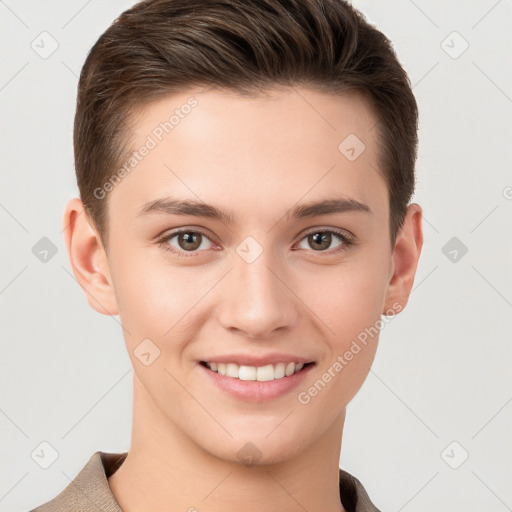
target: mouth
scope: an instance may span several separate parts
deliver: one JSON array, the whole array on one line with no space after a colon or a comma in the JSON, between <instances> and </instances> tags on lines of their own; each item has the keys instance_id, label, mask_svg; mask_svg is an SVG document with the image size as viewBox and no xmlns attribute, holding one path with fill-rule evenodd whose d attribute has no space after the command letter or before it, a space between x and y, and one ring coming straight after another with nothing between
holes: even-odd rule
<instances>
[{"instance_id":1,"label":"mouth","mask_svg":"<svg viewBox=\"0 0 512 512\"><path fill-rule=\"evenodd\" d=\"M316 364L315 362L299 363L284 363L270 364L262 366L253 366L239 365L235 363L218 363L214 362L200 361L201 365L212 372L217 373L222 376L242 381L256 381L261 382L279 380L303 372Z\"/></svg>"}]
</instances>

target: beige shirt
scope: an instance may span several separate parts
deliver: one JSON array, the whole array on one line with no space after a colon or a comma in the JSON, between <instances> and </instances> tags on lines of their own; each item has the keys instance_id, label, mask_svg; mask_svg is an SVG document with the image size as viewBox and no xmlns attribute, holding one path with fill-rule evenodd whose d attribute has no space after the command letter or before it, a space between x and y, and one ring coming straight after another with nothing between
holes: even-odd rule
<instances>
[{"instance_id":1,"label":"beige shirt","mask_svg":"<svg viewBox=\"0 0 512 512\"><path fill-rule=\"evenodd\" d=\"M107 478L113 474L125 460L128 452L120 453L109 453L98 451L92 455L89 461L69 485L58 495L53 499L34 509L30 512L122 512L121 508L115 499L109 486ZM340 499L347 512L381 512L372 503L364 488L359 480L344 470L340 469L339 476Z\"/></svg>"}]
</instances>

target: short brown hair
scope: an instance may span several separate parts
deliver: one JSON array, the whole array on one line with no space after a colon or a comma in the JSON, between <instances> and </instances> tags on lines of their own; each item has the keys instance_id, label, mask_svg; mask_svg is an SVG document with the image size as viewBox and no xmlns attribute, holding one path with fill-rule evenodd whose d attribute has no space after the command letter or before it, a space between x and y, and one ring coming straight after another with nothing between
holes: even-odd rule
<instances>
[{"instance_id":1,"label":"short brown hair","mask_svg":"<svg viewBox=\"0 0 512 512\"><path fill-rule=\"evenodd\" d=\"M123 163L130 152L129 116L133 110L151 100L195 86L220 87L244 95L280 86L303 85L330 93L360 93L369 101L378 119L378 130L381 149L380 162L389 192L390 222L390 237L393 246L415 186L414 168L417 148L417 107L408 77L399 62L389 40L345 0L144 0L122 13L100 37L88 54L80 75L74 129L75 166L80 195L87 212L98 230L106 250L108 241L107 201L95 193Z\"/></svg>"}]
</instances>

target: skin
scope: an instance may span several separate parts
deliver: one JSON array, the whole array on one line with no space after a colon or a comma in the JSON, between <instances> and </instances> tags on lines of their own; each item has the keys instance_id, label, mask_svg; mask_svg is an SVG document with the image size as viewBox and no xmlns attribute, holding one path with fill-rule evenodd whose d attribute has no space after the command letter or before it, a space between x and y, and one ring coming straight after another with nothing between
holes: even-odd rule
<instances>
[{"instance_id":1,"label":"skin","mask_svg":"<svg viewBox=\"0 0 512 512\"><path fill-rule=\"evenodd\" d=\"M90 306L101 313L119 315L134 372L132 444L126 461L108 480L114 496L124 511L197 510L226 512L239 510L241 502L245 511L279 510L344 511L339 495L338 470L346 407L367 378L377 348L378 334L307 404L298 402L298 393L311 387L348 348L361 332L377 323L381 314L406 307L423 242L420 205L411 203L393 248L389 236L389 207L386 183L380 170L375 116L363 98L353 95L336 96L304 88L274 89L261 98L244 98L224 90L192 90L157 100L133 113L133 148L140 147L154 128L193 95L199 103L108 195L109 249L106 254L96 229L76 197L67 203L64 218L66 244L74 274L85 291ZM317 363L301 386L271 401L256 403L236 399L207 382L197 361L229 352L259 354L280 351L305 357ZM164 197L200 200L232 213L236 223L230 225L208 218L165 214L137 216L146 203ZM286 218L286 213L298 204L343 197L367 204L372 211L342 212L302 219ZM167 246L186 251L187 245L177 236L161 245L156 238L182 226L207 232L191 257L164 250ZM342 242L335 233L323 249L306 236L313 227L349 231L355 242L336 253ZM337 146L350 134L355 134L367 147L355 161L349 161ZM146 367L134 354L136 347L147 337L160 349L160 356ZM235 251L247 236L253 237L264 251L250 264ZM256 446L262 458L250 467L242 464L236 454L248 442Z\"/></svg>"}]
</instances>

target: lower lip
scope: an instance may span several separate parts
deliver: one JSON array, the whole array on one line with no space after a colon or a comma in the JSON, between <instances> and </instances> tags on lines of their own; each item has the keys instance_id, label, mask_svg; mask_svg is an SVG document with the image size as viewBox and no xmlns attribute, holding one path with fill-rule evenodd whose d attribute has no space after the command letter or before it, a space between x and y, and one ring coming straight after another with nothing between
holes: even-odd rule
<instances>
[{"instance_id":1,"label":"lower lip","mask_svg":"<svg viewBox=\"0 0 512 512\"><path fill-rule=\"evenodd\" d=\"M203 371L208 378L222 390L239 399L254 402L262 402L271 400L280 397L298 386L314 366L314 363L306 366L298 372L292 375L269 381L246 381L235 378L225 376L211 370L202 364L198 363L198 367Z\"/></svg>"}]
</instances>

